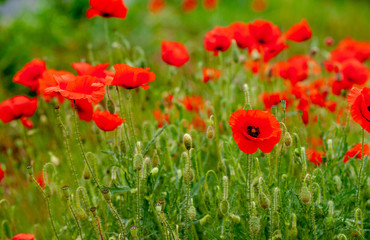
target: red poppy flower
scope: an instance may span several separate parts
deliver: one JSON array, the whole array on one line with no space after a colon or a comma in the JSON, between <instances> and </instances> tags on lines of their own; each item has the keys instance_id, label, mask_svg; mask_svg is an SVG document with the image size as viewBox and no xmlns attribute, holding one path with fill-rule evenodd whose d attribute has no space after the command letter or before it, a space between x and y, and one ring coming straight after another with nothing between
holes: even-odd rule
<instances>
[{"instance_id":1,"label":"red poppy flower","mask_svg":"<svg viewBox=\"0 0 370 240\"><path fill-rule=\"evenodd\" d=\"M350 38L346 38L339 42L337 48L339 50L352 52L355 58L362 62L366 61L370 56L370 42L368 41L357 41L349 37Z\"/></svg>"},{"instance_id":2,"label":"red poppy flower","mask_svg":"<svg viewBox=\"0 0 370 240\"><path fill-rule=\"evenodd\" d=\"M37 182L40 186L41 188L45 189L45 184L43 172L42 170L41 172L39 172L35 178Z\"/></svg>"},{"instance_id":3,"label":"red poppy flower","mask_svg":"<svg viewBox=\"0 0 370 240\"><path fill-rule=\"evenodd\" d=\"M370 89L365 87L366 88L360 89L355 87L354 86L348 96L347 101L350 107L350 110L352 118L363 128L368 132L370 132Z\"/></svg>"},{"instance_id":4,"label":"red poppy flower","mask_svg":"<svg viewBox=\"0 0 370 240\"><path fill-rule=\"evenodd\" d=\"M324 40L326 46L332 46L334 43L334 39L331 37L329 36L325 38L325 42Z\"/></svg>"},{"instance_id":5,"label":"red poppy flower","mask_svg":"<svg viewBox=\"0 0 370 240\"><path fill-rule=\"evenodd\" d=\"M90 103L92 102L97 103L101 101L104 97L105 91L104 84L97 81L96 77L88 76L64 77L66 76L55 76L55 81L56 79L58 85L54 87L49 87L45 89L46 93L58 92L64 97L68 99L73 100L87 99Z\"/></svg>"},{"instance_id":6,"label":"red poppy flower","mask_svg":"<svg viewBox=\"0 0 370 240\"><path fill-rule=\"evenodd\" d=\"M110 71L107 71L106 69L109 65L109 63L98 64L94 66L84 62L81 62L77 63L72 63L72 67L77 71L78 75L83 76L87 75L92 76L99 78L104 78L108 75L111 75Z\"/></svg>"},{"instance_id":7,"label":"red poppy flower","mask_svg":"<svg viewBox=\"0 0 370 240\"><path fill-rule=\"evenodd\" d=\"M267 4L266 0L252 0L251 5L251 9L256 12L261 12L265 10L266 10L267 6Z\"/></svg>"},{"instance_id":8,"label":"red poppy flower","mask_svg":"<svg viewBox=\"0 0 370 240\"><path fill-rule=\"evenodd\" d=\"M118 18L125 19L128 11L127 7L125 5L123 0L90 0L90 7L91 7L87 12L87 16L89 19L93 17L100 16L105 18L109 18L113 17Z\"/></svg>"},{"instance_id":9,"label":"red poppy flower","mask_svg":"<svg viewBox=\"0 0 370 240\"><path fill-rule=\"evenodd\" d=\"M148 3L148 8L151 13L157 13L161 11L162 11L166 4L166 1L164 0L150 0Z\"/></svg>"},{"instance_id":10,"label":"red poppy flower","mask_svg":"<svg viewBox=\"0 0 370 240\"><path fill-rule=\"evenodd\" d=\"M287 94L283 92L274 92L270 93L264 92L262 95L262 100L264 104L266 110L270 110L272 106L275 106L281 103L282 100L285 100L286 102L286 104L288 107Z\"/></svg>"},{"instance_id":11,"label":"red poppy flower","mask_svg":"<svg viewBox=\"0 0 370 240\"><path fill-rule=\"evenodd\" d=\"M350 59L343 61L341 68L341 74L342 72L344 78L350 82L360 85L365 84L369 77L369 72L368 68L359 61L356 59Z\"/></svg>"},{"instance_id":12,"label":"red poppy flower","mask_svg":"<svg viewBox=\"0 0 370 240\"><path fill-rule=\"evenodd\" d=\"M285 39L290 40L296 42L302 42L307 40L311 38L312 34L312 31L307 22L306 19L302 19L301 22L294 24L291 28L286 31L284 35Z\"/></svg>"},{"instance_id":13,"label":"red poppy flower","mask_svg":"<svg viewBox=\"0 0 370 240\"><path fill-rule=\"evenodd\" d=\"M190 58L187 50L184 44L178 42L170 41L162 41L161 46L161 48L162 60L168 64L173 66L180 67L186 63Z\"/></svg>"},{"instance_id":14,"label":"red poppy flower","mask_svg":"<svg viewBox=\"0 0 370 240\"><path fill-rule=\"evenodd\" d=\"M262 68L260 61L248 60L247 59L244 63L244 68L245 66L246 71L250 71L254 74L256 74L260 72L261 71L262 71L263 66Z\"/></svg>"},{"instance_id":15,"label":"red poppy flower","mask_svg":"<svg viewBox=\"0 0 370 240\"><path fill-rule=\"evenodd\" d=\"M224 51L228 50L231 45L231 41L233 36L233 33L229 28L217 26L218 27L214 27L211 31L207 32L204 38L204 46L207 51L211 51L214 52L214 55L217 56L219 51L225 52Z\"/></svg>"},{"instance_id":16,"label":"red poppy flower","mask_svg":"<svg viewBox=\"0 0 370 240\"><path fill-rule=\"evenodd\" d=\"M186 96L184 99L179 101L179 102L183 104L188 111L193 112L199 113L200 110L204 109L204 105L205 105L203 98L199 96Z\"/></svg>"},{"instance_id":17,"label":"red poppy flower","mask_svg":"<svg viewBox=\"0 0 370 240\"><path fill-rule=\"evenodd\" d=\"M86 99L81 99L79 100L75 100L75 105L74 107L77 112L80 119L85 121L88 122L92 120L93 112L94 112L92 104ZM71 102L72 108L73 106L73 102Z\"/></svg>"},{"instance_id":18,"label":"red poppy flower","mask_svg":"<svg viewBox=\"0 0 370 240\"><path fill-rule=\"evenodd\" d=\"M119 86L123 87L127 89L131 89L139 87L141 87L146 90L149 89L149 85L146 84L153 81L154 81L156 77L154 73L153 72L149 72L150 68L145 68L145 69L138 67L132 67L126 64L116 64L113 66L116 72L114 76L113 80L111 83L111 85Z\"/></svg>"},{"instance_id":19,"label":"red poppy flower","mask_svg":"<svg viewBox=\"0 0 370 240\"><path fill-rule=\"evenodd\" d=\"M207 126L206 122L198 115L200 114L196 114L192 119L190 125L189 124L189 129L191 128L200 130L201 131L205 131Z\"/></svg>"},{"instance_id":20,"label":"red poppy flower","mask_svg":"<svg viewBox=\"0 0 370 240\"><path fill-rule=\"evenodd\" d=\"M308 160L318 166L320 166L322 163L322 156L325 154L321 152L313 149L308 148L306 151L307 156Z\"/></svg>"},{"instance_id":21,"label":"red poppy flower","mask_svg":"<svg viewBox=\"0 0 370 240\"><path fill-rule=\"evenodd\" d=\"M5 171L2 169L2 165L0 163L0 184L5 175Z\"/></svg>"},{"instance_id":22,"label":"red poppy flower","mask_svg":"<svg viewBox=\"0 0 370 240\"><path fill-rule=\"evenodd\" d=\"M158 128L162 128L164 126L164 122L169 123L169 114L167 113L162 113L161 110L157 109L153 111L153 115L156 120L157 120L158 124Z\"/></svg>"},{"instance_id":23,"label":"red poppy flower","mask_svg":"<svg viewBox=\"0 0 370 240\"><path fill-rule=\"evenodd\" d=\"M61 76L67 78L72 78L75 76L71 73L66 71L60 71L53 69L49 69L45 71L44 71L42 75L39 79L39 81L38 94L42 95L42 96L46 102L50 102L53 97L57 98L60 104L62 104L64 100L64 98L60 93L56 92L50 92L46 93L45 90L50 87L56 87L58 84L55 78L56 75Z\"/></svg>"},{"instance_id":24,"label":"red poppy flower","mask_svg":"<svg viewBox=\"0 0 370 240\"><path fill-rule=\"evenodd\" d=\"M36 235L30 234L20 233L16 235L10 240L34 240L35 236Z\"/></svg>"},{"instance_id":25,"label":"red poppy flower","mask_svg":"<svg viewBox=\"0 0 370 240\"><path fill-rule=\"evenodd\" d=\"M253 39L249 31L249 24L248 24L241 22L233 22L229 27L229 28L233 35L233 38L236 42L239 48L244 49L248 47L251 47Z\"/></svg>"},{"instance_id":26,"label":"red poppy flower","mask_svg":"<svg viewBox=\"0 0 370 240\"><path fill-rule=\"evenodd\" d=\"M27 120L27 117L31 117L35 112L37 108L38 102L37 98L32 99L26 96L20 95L18 95L4 101L0 103L0 119L1 119L3 123L7 123L13 120L20 119L21 119L22 124L23 123L25 127L29 128L31 127L30 120Z\"/></svg>"},{"instance_id":27,"label":"red poppy flower","mask_svg":"<svg viewBox=\"0 0 370 240\"><path fill-rule=\"evenodd\" d=\"M341 79L342 80L334 79L330 79L331 83L332 91L333 94L339 96L342 94L342 90L348 91L353 87L353 83L350 82L346 79L344 79L343 78L342 75L339 75Z\"/></svg>"},{"instance_id":28,"label":"red poppy flower","mask_svg":"<svg viewBox=\"0 0 370 240\"><path fill-rule=\"evenodd\" d=\"M326 104L327 109L328 108L330 112L335 112L337 106L337 102L333 101L326 101L325 106Z\"/></svg>"},{"instance_id":29,"label":"red poppy flower","mask_svg":"<svg viewBox=\"0 0 370 240\"><path fill-rule=\"evenodd\" d=\"M221 71L219 69L206 67L202 69L203 77L203 82L206 83L209 81L213 81L220 78L221 74Z\"/></svg>"},{"instance_id":30,"label":"red poppy flower","mask_svg":"<svg viewBox=\"0 0 370 240\"><path fill-rule=\"evenodd\" d=\"M257 151L258 147L262 152L268 153L271 152L273 148L280 140L281 134L281 130L279 125L279 121L270 113L266 111L262 111L257 109L258 110L238 110L232 114L229 120L234 139L238 145L240 150L248 154L252 154Z\"/></svg>"},{"instance_id":31,"label":"red poppy flower","mask_svg":"<svg viewBox=\"0 0 370 240\"><path fill-rule=\"evenodd\" d=\"M39 83L38 79L41 77L42 73L46 70L46 66L45 62L39 59L35 59L25 65L20 71L16 73L13 79L13 82L21 84L30 88L31 91L35 91L38 89Z\"/></svg>"},{"instance_id":32,"label":"red poppy flower","mask_svg":"<svg viewBox=\"0 0 370 240\"><path fill-rule=\"evenodd\" d=\"M93 113L93 120L100 129L104 131L112 131L114 130L123 123L124 119L120 118L118 115L118 113L114 114L112 114L108 111L105 111L103 112L98 109Z\"/></svg>"},{"instance_id":33,"label":"red poppy flower","mask_svg":"<svg viewBox=\"0 0 370 240\"><path fill-rule=\"evenodd\" d=\"M308 67L308 62L309 60L307 56L301 55L298 55L291 57L285 64L281 63L278 70L281 77L290 81L292 85L294 85L303 80L307 79L308 75L309 68Z\"/></svg>"},{"instance_id":34,"label":"red poppy flower","mask_svg":"<svg viewBox=\"0 0 370 240\"><path fill-rule=\"evenodd\" d=\"M358 159L362 159L362 145L361 143L357 143L356 145L349 150L348 150L344 156L343 162L345 163L349 161L350 158L354 158L355 157ZM368 144L364 144L363 149L363 153L365 157L367 154L370 158L370 148Z\"/></svg>"},{"instance_id":35,"label":"red poppy flower","mask_svg":"<svg viewBox=\"0 0 370 240\"><path fill-rule=\"evenodd\" d=\"M207 10L212 10L216 8L217 4L217 0L203 0L203 7Z\"/></svg>"},{"instance_id":36,"label":"red poppy flower","mask_svg":"<svg viewBox=\"0 0 370 240\"><path fill-rule=\"evenodd\" d=\"M183 0L182 4L182 8L184 12L190 12L194 10L195 10L196 6L197 8L198 2L197 0Z\"/></svg>"}]
</instances>

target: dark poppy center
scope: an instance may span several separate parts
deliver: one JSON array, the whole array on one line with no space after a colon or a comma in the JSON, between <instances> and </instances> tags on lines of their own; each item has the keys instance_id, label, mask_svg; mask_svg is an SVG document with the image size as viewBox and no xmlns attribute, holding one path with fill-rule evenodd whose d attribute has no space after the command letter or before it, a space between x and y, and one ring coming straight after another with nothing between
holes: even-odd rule
<instances>
[{"instance_id":1,"label":"dark poppy center","mask_svg":"<svg viewBox=\"0 0 370 240\"><path fill-rule=\"evenodd\" d=\"M370 113L370 106L368 106L367 109Z\"/></svg>"},{"instance_id":2,"label":"dark poppy center","mask_svg":"<svg viewBox=\"0 0 370 240\"><path fill-rule=\"evenodd\" d=\"M102 13L102 17L110 17L112 15L109 13Z\"/></svg>"},{"instance_id":3,"label":"dark poppy center","mask_svg":"<svg viewBox=\"0 0 370 240\"><path fill-rule=\"evenodd\" d=\"M262 44L266 44L266 41L263 39L258 39L258 43Z\"/></svg>"},{"instance_id":4,"label":"dark poppy center","mask_svg":"<svg viewBox=\"0 0 370 240\"><path fill-rule=\"evenodd\" d=\"M249 135L255 138L258 137L258 136L260 133L259 127L248 126L247 129L247 131L248 135Z\"/></svg>"}]
</instances>

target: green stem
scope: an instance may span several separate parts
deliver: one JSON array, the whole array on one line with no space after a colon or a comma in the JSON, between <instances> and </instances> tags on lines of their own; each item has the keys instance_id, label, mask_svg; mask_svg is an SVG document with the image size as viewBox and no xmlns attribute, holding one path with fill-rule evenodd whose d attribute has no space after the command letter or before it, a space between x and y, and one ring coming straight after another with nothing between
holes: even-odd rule
<instances>
[{"instance_id":1,"label":"green stem","mask_svg":"<svg viewBox=\"0 0 370 240\"><path fill-rule=\"evenodd\" d=\"M74 220L76 223L78 227L81 238L83 240L83 238L81 226L78 220L73 208L71 202L70 204L70 200L68 200L67 203L68 206L74 219Z\"/></svg>"},{"instance_id":2,"label":"green stem","mask_svg":"<svg viewBox=\"0 0 370 240\"><path fill-rule=\"evenodd\" d=\"M109 62L112 63L113 63L111 48L110 40L109 35L109 33L108 20L105 20L104 25L105 37L107 42L108 50Z\"/></svg>"},{"instance_id":3,"label":"green stem","mask_svg":"<svg viewBox=\"0 0 370 240\"><path fill-rule=\"evenodd\" d=\"M121 230L122 235L125 236L125 228L123 223L118 213L114 207L111 201L110 200L108 201L107 202L110 208L116 219L119 223Z\"/></svg>"},{"instance_id":4,"label":"green stem","mask_svg":"<svg viewBox=\"0 0 370 240\"><path fill-rule=\"evenodd\" d=\"M129 122L133 138L134 138L134 142L136 143L137 141L135 132L134 123L133 115L132 110L132 92L133 91L129 90L129 106L128 104L129 112Z\"/></svg>"},{"instance_id":5,"label":"green stem","mask_svg":"<svg viewBox=\"0 0 370 240\"><path fill-rule=\"evenodd\" d=\"M136 175L137 179L137 207L137 214L136 219L137 223L136 223L138 231L138 233L137 238L140 239L140 232L141 228L140 223L141 215L140 217L141 212L140 205L141 204L140 199L140 173L138 170Z\"/></svg>"},{"instance_id":6,"label":"green stem","mask_svg":"<svg viewBox=\"0 0 370 240\"><path fill-rule=\"evenodd\" d=\"M365 163L364 152L364 137L365 131L363 127L362 132L362 141L361 158L361 162L359 171L357 179L357 186L356 203L356 207L358 208L360 204L361 192L361 190L362 174Z\"/></svg>"}]
</instances>

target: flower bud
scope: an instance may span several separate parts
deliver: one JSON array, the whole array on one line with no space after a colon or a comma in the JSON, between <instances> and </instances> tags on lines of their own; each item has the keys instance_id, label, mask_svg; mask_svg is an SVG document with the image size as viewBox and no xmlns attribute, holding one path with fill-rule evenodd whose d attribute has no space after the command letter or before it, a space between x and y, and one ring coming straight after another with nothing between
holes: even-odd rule
<instances>
[{"instance_id":1,"label":"flower bud","mask_svg":"<svg viewBox=\"0 0 370 240\"><path fill-rule=\"evenodd\" d=\"M231 214L232 221L237 224L240 223L241 219L239 215Z\"/></svg>"},{"instance_id":2,"label":"flower bud","mask_svg":"<svg viewBox=\"0 0 370 240\"><path fill-rule=\"evenodd\" d=\"M250 229L251 233L255 236L259 233L260 229L260 219L256 216L252 216L250 222L251 220L250 225Z\"/></svg>"},{"instance_id":3,"label":"flower bud","mask_svg":"<svg viewBox=\"0 0 370 240\"><path fill-rule=\"evenodd\" d=\"M157 150L154 150L154 153L152 159L152 163L153 167L157 167L160 161L159 154L158 156Z\"/></svg>"},{"instance_id":4,"label":"flower bud","mask_svg":"<svg viewBox=\"0 0 370 240\"><path fill-rule=\"evenodd\" d=\"M155 206L155 210L156 210L158 214L162 212L162 207L161 203L157 202L154 206Z\"/></svg>"},{"instance_id":5,"label":"flower bud","mask_svg":"<svg viewBox=\"0 0 370 240\"><path fill-rule=\"evenodd\" d=\"M185 184L191 184L192 180L193 182L194 176L194 170L192 169L187 165L185 168L183 177Z\"/></svg>"},{"instance_id":6,"label":"flower bud","mask_svg":"<svg viewBox=\"0 0 370 240\"><path fill-rule=\"evenodd\" d=\"M192 148L192 138L190 134L186 133L185 133L183 137L183 143L185 147L188 151Z\"/></svg>"},{"instance_id":7,"label":"flower bud","mask_svg":"<svg viewBox=\"0 0 370 240\"><path fill-rule=\"evenodd\" d=\"M105 188L101 190L102 193L104 197L108 202L111 201L110 190L109 188Z\"/></svg>"},{"instance_id":8,"label":"flower bud","mask_svg":"<svg viewBox=\"0 0 370 240\"><path fill-rule=\"evenodd\" d=\"M223 199L220 204L220 210L223 215L227 215L229 210L229 204L228 200Z\"/></svg>"},{"instance_id":9,"label":"flower bud","mask_svg":"<svg viewBox=\"0 0 370 240\"><path fill-rule=\"evenodd\" d=\"M190 220L194 220L196 216L196 209L193 205L189 207L188 211L188 215L190 219Z\"/></svg>"},{"instance_id":10,"label":"flower bud","mask_svg":"<svg viewBox=\"0 0 370 240\"><path fill-rule=\"evenodd\" d=\"M259 195L259 203L262 208L265 209L269 208L270 204L270 200L267 195L263 192L262 191Z\"/></svg>"},{"instance_id":11,"label":"flower bud","mask_svg":"<svg viewBox=\"0 0 370 240\"><path fill-rule=\"evenodd\" d=\"M97 208L93 206L93 207L90 208L90 210L93 214L97 209Z\"/></svg>"},{"instance_id":12,"label":"flower bud","mask_svg":"<svg viewBox=\"0 0 370 240\"><path fill-rule=\"evenodd\" d=\"M134 168L138 171L139 171L142 169L144 158L143 160L143 155L140 153L136 153L134 157Z\"/></svg>"},{"instance_id":13,"label":"flower bud","mask_svg":"<svg viewBox=\"0 0 370 240\"><path fill-rule=\"evenodd\" d=\"M311 200L311 193L306 185L305 185L303 186L302 186L300 194L301 201L305 204L309 204Z\"/></svg>"},{"instance_id":14,"label":"flower bud","mask_svg":"<svg viewBox=\"0 0 370 240\"><path fill-rule=\"evenodd\" d=\"M63 195L67 200L69 199L70 195L70 190L68 186L66 185L62 187Z\"/></svg>"},{"instance_id":15,"label":"flower bud","mask_svg":"<svg viewBox=\"0 0 370 240\"><path fill-rule=\"evenodd\" d=\"M87 165L85 163L85 166L83 172L83 177L85 180L89 180L91 177L91 172L89 170Z\"/></svg>"},{"instance_id":16,"label":"flower bud","mask_svg":"<svg viewBox=\"0 0 370 240\"><path fill-rule=\"evenodd\" d=\"M202 226L206 225L208 221L211 217L211 216L207 214L208 215L204 216L201 220L200 218L200 225Z\"/></svg>"},{"instance_id":17,"label":"flower bud","mask_svg":"<svg viewBox=\"0 0 370 240\"><path fill-rule=\"evenodd\" d=\"M76 209L76 214L79 219L84 221L85 220L87 219L87 215L85 211L80 207L78 206Z\"/></svg>"},{"instance_id":18,"label":"flower bud","mask_svg":"<svg viewBox=\"0 0 370 240\"><path fill-rule=\"evenodd\" d=\"M284 143L286 147L288 147L292 146L293 141L291 136L289 132L285 132L284 139Z\"/></svg>"},{"instance_id":19,"label":"flower bud","mask_svg":"<svg viewBox=\"0 0 370 240\"><path fill-rule=\"evenodd\" d=\"M151 173L153 176L157 175L159 171L158 167L154 167L151 171Z\"/></svg>"},{"instance_id":20,"label":"flower bud","mask_svg":"<svg viewBox=\"0 0 370 240\"><path fill-rule=\"evenodd\" d=\"M213 139L214 135L215 135L215 131L214 126L210 125L211 126L208 126L207 130L206 135L208 139Z\"/></svg>"}]
</instances>

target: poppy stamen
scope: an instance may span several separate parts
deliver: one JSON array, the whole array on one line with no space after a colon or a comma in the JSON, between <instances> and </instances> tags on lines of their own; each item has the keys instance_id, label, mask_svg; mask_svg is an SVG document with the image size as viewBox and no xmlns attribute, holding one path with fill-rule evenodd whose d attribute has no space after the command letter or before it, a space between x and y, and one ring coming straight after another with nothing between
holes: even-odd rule
<instances>
[{"instance_id":1,"label":"poppy stamen","mask_svg":"<svg viewBox=\"0 0 370 240\"><path fill-rule=\"evenodd\" d=\"M248 126L247 129L247 131L248 135L249 135L255 138L258 137L258 136L260 133L259 127Z\"/></svg>"}]
</instances>

